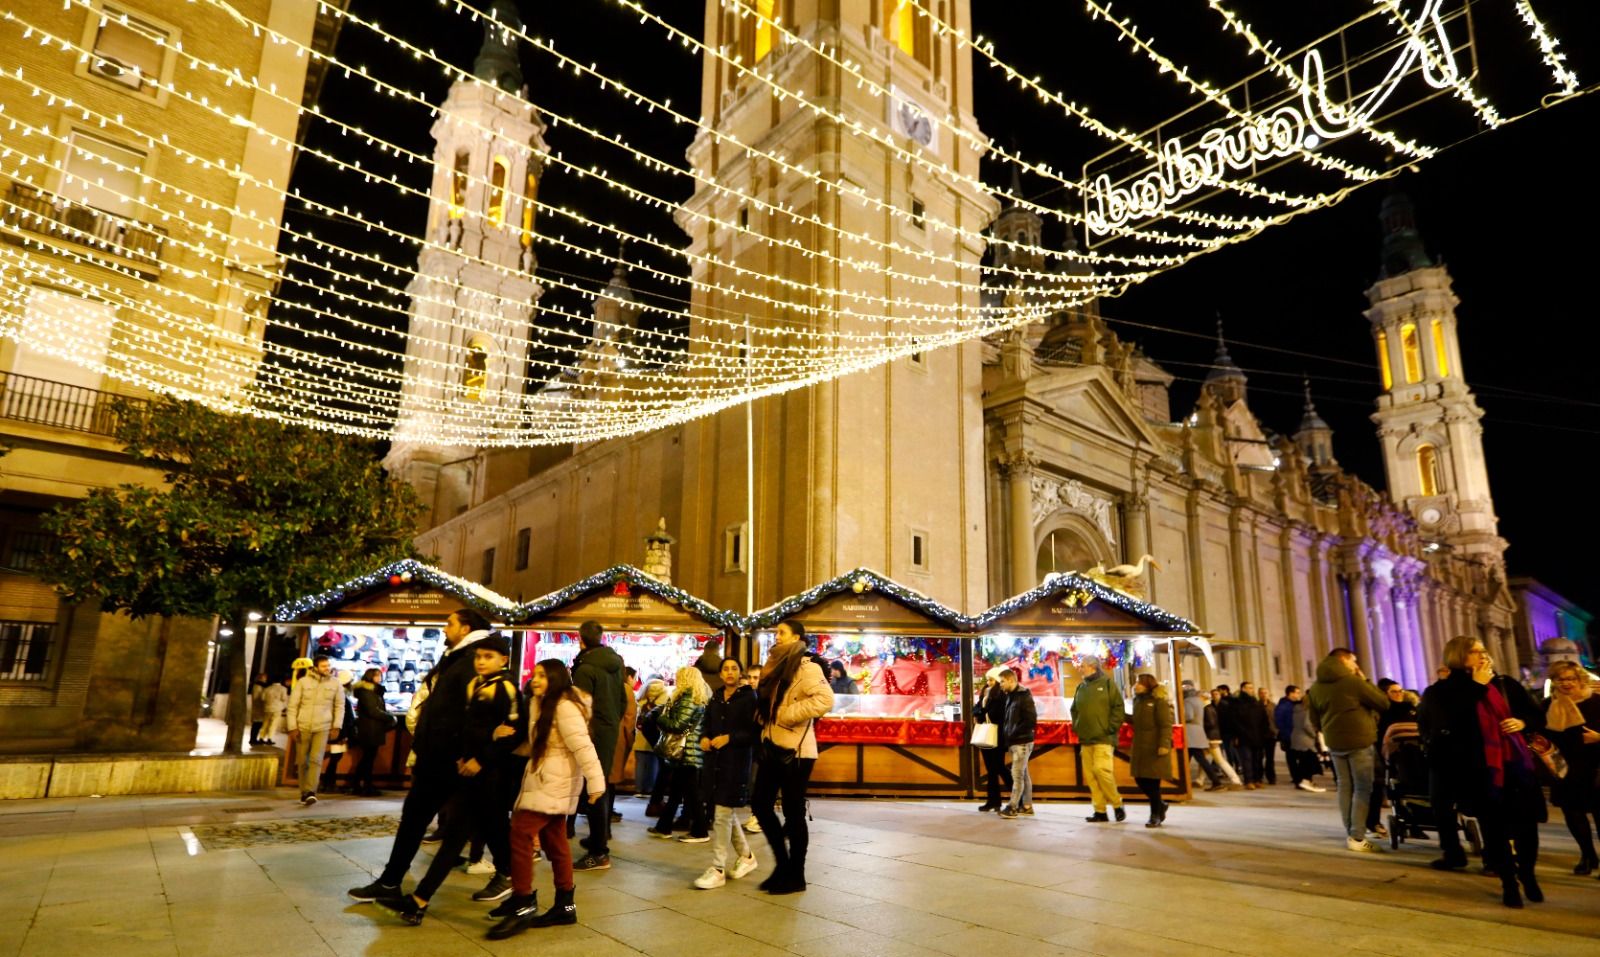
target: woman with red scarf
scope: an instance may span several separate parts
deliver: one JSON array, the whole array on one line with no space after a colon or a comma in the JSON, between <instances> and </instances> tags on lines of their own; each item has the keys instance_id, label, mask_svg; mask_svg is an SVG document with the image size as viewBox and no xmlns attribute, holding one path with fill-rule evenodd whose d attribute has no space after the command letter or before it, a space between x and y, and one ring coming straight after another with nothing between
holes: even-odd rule
<instances>
[{"instance_id":1,"label":"woman with red scarf","mask_svg":"<svg viewBox=\"0 0 1600 957\"><path fill-rule=\"evenodd\" d=\"M1494 673L1493 664L1480 639L1462 636L1449 640L1444 649L1444 663L1451 673L1427 689L1419 709L1418 720L1429 762L1464 813L1477 817L1483 835L1485 864L1500 876L1505 907L1521 908L1525 899L1538 904L1545 899L1534 875L1538 850L1538 825L1547 819L1547 811L1525 734L1542 730L1546 719L1527 692L1519 683Z\"/></svg>"}]
</instances>

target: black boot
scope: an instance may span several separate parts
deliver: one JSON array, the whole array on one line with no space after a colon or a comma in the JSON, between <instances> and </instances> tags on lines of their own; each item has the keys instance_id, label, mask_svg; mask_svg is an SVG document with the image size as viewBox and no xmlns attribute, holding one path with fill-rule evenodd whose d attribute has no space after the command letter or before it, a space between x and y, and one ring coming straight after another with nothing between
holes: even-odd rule
<instances>
[{"instance_id":1,"label":"black boot","mask_svg":"<svg viewBox=\"0 0 1600 957\"><path fill-rule=\"evenodd\" d=\"M577 924L577 916L572 889L564 890L558 888L555 893L555 902L550 909L531 920L530 927L544 927Z\"/></svg>"},{"instance_id":2,"label":"black boot","mask_svg":"<svg viewBox=\"0 0 1600 957\"><path fill-rule=\"evenodd\" d=\"M1503 905L1507 907L1519 909L1523 907L1523 902L1516 879L1512 877L1502 876Z\"/></svg>"},{"instance_id":3,"label":"black boot","mask_svg":"<svg viewBox=\"0 0 1600 957\"><path fill-rule=\"evenodd\" d=\"M775 853L775 865L772 873L758 884L758 890L765 892L771 892L774 887L787 882L790 868L789 858L786 854L780 857Z\"/></svg>"},{"instance_id":4,"label":"black boot","mask_svg":"<svg viewBox=\"0 0 1600 957\"><path fill-rule=\"evenodd\" d=\"M1543 903L1545 898L1531 866L1526 868L1519 868L1519 878L1522 885L1522 892L1527 901L1534 903Z\"/></svg>"},{"instance_id":5,"label":"black boot","mask_svg":"<svg viewBox=\"0 0 1600 957\"><path fill-rule=\"evenodd\" d=\"M501 940L520 934L530 927L537 918L536 892L525 897L513 896L491 912L490 916L500 916L504 918L488 931L487 938L493 940Z\"/></svg>"}]
</instances>

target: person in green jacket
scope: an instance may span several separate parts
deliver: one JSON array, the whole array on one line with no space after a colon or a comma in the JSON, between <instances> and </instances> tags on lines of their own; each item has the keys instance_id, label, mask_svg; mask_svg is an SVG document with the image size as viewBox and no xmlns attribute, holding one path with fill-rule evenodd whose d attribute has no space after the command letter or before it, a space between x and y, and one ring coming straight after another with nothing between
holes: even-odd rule
<instances>
[{"instance_id":1,"label":"person in green jacket","mask_svg":"<svg viewBox=\"0 0 1600 957\"><path fill-rule=\"evenodd\" d=\"M1091 823L1108 822L1107 805L1111 807L1118 822L1126 820L1126 812L1114 777L1114 751L1119 730L1126 718L1123 696L1112 677L1103 671L1100 658L1085 655L1077 664L1082 678L1074 694L1071 717L1073 729L1079 741L1084 771L1090 791L1094 813L1085 819Z\"/></svg>"},{"instance_id":2,"label":"person in green jacket","mask_svg":"<svg viewBox=\"0 0 1600 957\"><path fill-rule=\"evenodd\" d=\"M1358 852L1371 852L1377 848L1366 840L1367 817L1374 778L1378 716L1390 706L1387 697L1367 680L1353 651L1345 648L1334 648L1318 667L1316 681L1305 694L1311 727L1321 733L1332 758L1337 779L1340 811L1347 837L1347 849Z\"/></svg>"}]
</instances>

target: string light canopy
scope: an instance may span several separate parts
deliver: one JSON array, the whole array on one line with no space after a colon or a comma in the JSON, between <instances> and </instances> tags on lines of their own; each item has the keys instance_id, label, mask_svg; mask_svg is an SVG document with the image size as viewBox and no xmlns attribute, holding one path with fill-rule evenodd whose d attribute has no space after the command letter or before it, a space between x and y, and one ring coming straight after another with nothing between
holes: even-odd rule
<instances>
[{"instance_id":1,"label":"string light canopy","mask_svg":"<svg viewBox=\"0 0 1600 957\"><path fill-rule=\"evenodd\" d=\"M86 125L236 179L272 199L411 251L418 265L184 188L172 177L101 155L94 187L169 231L159 263L127 265L104 240L63 213L75 203L58 196L52 213L0 198L0 214L23 231L21 244L0 249L0 281L6 284L0 335L119 380L235 411L423 444L487 447L591 441L656 428L1068 312L1394 175L1372 151L1421 161L1476 133L1585 92L1559 41L1527 0L1515 11L1554 88L1521 113L1488 101L1460 63L1477 57L1461 0L1425 0L1415 9L1375 0L1366 15L1288 54L1220 0L1206 1L1261 66L1235 87L1215 87L1160 50L1154 37L1104 2L1085 0L1084 9L1196 103L1174 119L1133 134L999 57L995 44L941 19L926 0L904 0L905 12L1112 147L1076 175L992 143L961 117L935 110L925 116L938 135L1042 183L1059 201L988 183L967 165L817 95L778 63L814 57L874 99L900 96L885 71L817 34L783 22L778 5L719 0L716 5L767 37L763 58L707 43L633 0L611 0L666 42L817 120L837 124L911 170L1084 235L1090 242L1051 248L1032 236L992 236L970 217L903 205L627 83L615 65L580 62L555 42L456 0L439 0L467 23L489 18L499 35L629 108L598 119L578 117L556 90L500 89L375 22L321 1L320 9L462 84L485 84L506 108L543 122L556 145L533 152L544 175L596 183L617 203L673 215L691 235L736 237L737 243L674 243L542 188L539 227L521 226L525 247L611 266L682 294L611 292L527 256L519 266L248 174L220 150L75 102L48 71L0 68L0 174L36 186L85 180L85 158L57 125L27 122L6 100L41 100ZM157 40L182 68L148 81L163 94L344 177L413 201L434 198L433 160L188 46ZM825 216L604 127L631 118L654 116L870 216ZM222 0L195 0L226 13L240 33L316 61L381 97L443 115L409 76L392 77L298 42ZM278 135L208 97L208 83L243 88L339 135L341 150L317 148ZM1425 144L1388 128L1395 115L1436 99L1469 115L1475 129ZM36 43L68 65L87 62L94 51L6 8L0 42ZM502 344L493 373L462 375L482 328L525 330L518 340ZM459 220L481 231L519 229L502 205L459 209ZM41 283L73 292L83 305L34 314L25 291ZM110 307L119 318L116 354L96 355L81 344ZM526 148L493 126L454 114L450 120L493 149ZM619 168L565 156L560 136L621 156ZM255 325L218 321L219 303L265 302ZM461 174L457 186L486 196L502 189L487 169ZM286 267L271 290L243 278L275 256ZM547 294L534 306L512 290L529 279ZM109 17L93 0L63 0L63 6ZM668 264L629 260L618 243ZM973 253L993 245L997 261L981 265ZM983 287L1028 294L981 298ZM697 194L685 204L664 181ZM735 254L738 245L766 251L762 258ZM907 242L908 227L938 241ZM892 229L847 226L877 219Z\"/></svg>"}]
</instances>

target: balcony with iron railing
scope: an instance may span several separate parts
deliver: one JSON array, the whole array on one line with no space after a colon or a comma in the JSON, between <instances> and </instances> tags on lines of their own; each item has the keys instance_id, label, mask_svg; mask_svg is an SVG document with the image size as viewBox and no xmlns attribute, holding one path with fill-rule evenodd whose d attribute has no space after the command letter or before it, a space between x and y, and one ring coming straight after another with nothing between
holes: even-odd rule
<instances>
[{"instance_id":1,"label":"balcony with iron railing","mask_svg":"<svg viewBox=\"0 0 1600 957\"><path fill-rule=\"evenodd\" d=\"M27 423L92 435L114 436L125 404L142 405L145 400L85 387L6 372L0 372L0 427L8 421Z\"/></svg>"},{"instance_id":2,"label":"balcony with iron railing","mask_svg":"<svg viewBox=\"0 0 1600 957\"><path fill-rule=\"evenodd\" d=\"M86 248L94 253L108 253L129 261L137 270L154 279L159 273L162 249L168 233L165 229L77 202L20 181L12 181L7 184L0 210L0 226L25 234L30 233Z\"/></svg>"}]
</instances>

